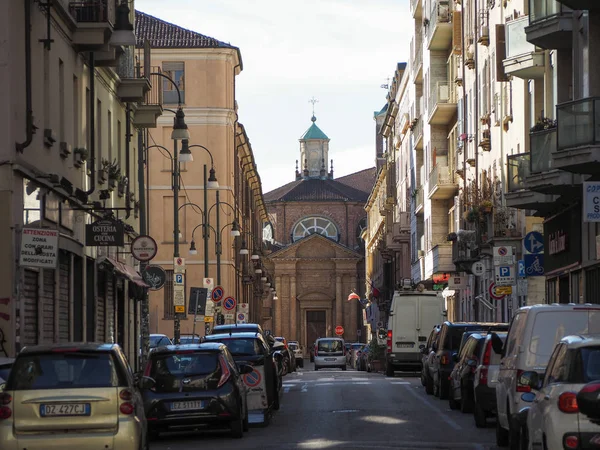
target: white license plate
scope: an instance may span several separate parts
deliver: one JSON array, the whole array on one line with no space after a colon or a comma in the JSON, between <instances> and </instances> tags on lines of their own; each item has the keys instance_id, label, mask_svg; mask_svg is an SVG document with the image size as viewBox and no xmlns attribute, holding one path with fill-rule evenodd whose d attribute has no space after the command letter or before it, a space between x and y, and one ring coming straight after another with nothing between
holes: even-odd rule
<instances>
[{"instance_id":1,"label":"white license plate","mask_svg":"<svg viewBox=\"0 0 600 450\"><path fill-rule=\"evenodd\" d=\"M325 358L325 361L336 361L336 358Z\"/></svg>"},{"instance_id":2,"label":"white license plate","mask_svg":"<svg viewBox=\"0 0 600 450\"><path fill-rule=\"evenodd\" d=\"M62 403L57 404L44 404L40 405L40 415L43 417L68 416L88 416L91 412L91 408L89 403Z\"/></svg>"},{"instance_id":3,"label":"white license plate","mask_svg":"<svg viewBox=\"0 0 600 450\"><path fill-rule=\"evenodd\" d=\"M192 410L203 409L204 407L204 402L202 401L185 401L183 402L176 402L172 403L171 408L171 410L175 411Z\"/></svg>"},{"instance_id":4,"label":"white license plate","mask_svg":"<svg viewBox=\"0 0 600 450\"><path fill-rule=\"evenodd\" d=\"M414 346L414 344L412 343L396 343L396 346L400 348L413 348Z\"/></svg>"}]
</instances>

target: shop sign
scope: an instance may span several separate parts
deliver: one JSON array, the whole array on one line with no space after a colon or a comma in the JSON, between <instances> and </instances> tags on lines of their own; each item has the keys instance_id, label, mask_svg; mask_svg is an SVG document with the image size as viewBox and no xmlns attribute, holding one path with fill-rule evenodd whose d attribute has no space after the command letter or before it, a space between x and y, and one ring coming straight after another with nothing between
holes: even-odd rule
<instances>
[{"instance_id":1,"label":"shop sign","mask_svg":"<svg viewBox=\"0 0 600 450\"><path fill-rule=\"evenodd\" d=\"M563 231L564 230L559 230L549 235L549 244L548 255L554 255L562 252L567 251L568 247L568 234Z\"/></svg>"},{"instance_id":2,"label":"shop sign","mask_svg":"<svg viewBox=\"0 0 600 450\"><path fill-rule=\"evenodd\" d=\"M135 238L131 244L131 252L134 258L140 261L144 262L148 261L152 259L156 256L158 248L155 240L150 236L142 235Z\"/></svg>"},{"instance_id":3,"label":"shop sign","mask_svg":"<svg viewBox=\"0 0 600 450\"><path fill-rule=\"evenodd\" d=\"M600 222L600 182L594 181L596 182L583 182L583 222Z\"/></svg>"},{"instance_id":4,"label":"shop sign","mask_svg":"<svg viewBox=\"0 0 600 450\"><path fill-rule=\"evenodd\" d=\"M150 290L154 291L162 289L166 281L166 273L164 269L160 266L154 265L148 265L141 274L144 281L149 287Z\"/></svg>"},{"instance_id":5,"label":"shop sign","mask_svg":"<svg viewBox=\"0 0 600 450\"><path fill-rule=\"evenodd\" d=\"M124 246L124 228L123 224L109 219L100 219L93 223L86 225L86 246Z\"/></svg>"},{"instance_id":6,"label":"shop sign","mask_svg":"<svg viewBox=\"0 0 600 450\"><path fill-rule=\"evenodd\" d=\"M545 253L542 266L545 274L580 262L582 249L581 216L581 204L551 218L544 223L544 247ZM535 274L527 273L527 277ZM526 261L526 271L528 265Z\"/></svg>"}]
</instances>

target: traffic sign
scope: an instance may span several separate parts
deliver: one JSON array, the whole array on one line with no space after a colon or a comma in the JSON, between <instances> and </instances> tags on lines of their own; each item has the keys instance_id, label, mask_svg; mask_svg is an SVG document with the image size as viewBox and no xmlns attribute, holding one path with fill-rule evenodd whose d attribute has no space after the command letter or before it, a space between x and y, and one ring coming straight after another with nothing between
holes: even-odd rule
<instances>
[{"instance_id":1,"label":"traffic sign","mask_svg":"<svg viewBox=\"0 0 600 450\"><path fill-rule=\"evenodd\" d=\"M335 334L339 336L343 335L344 333L344 328L341 326L336 326L335 330Z\"/></svg>"},{"instance_id":2,"label":"traffic sign","mask_svg":"<svg viewBox=\"0 0 600 450\"><path fill-rule=\"evenodd\" d=\"M240 303L238 306L238 310L239 312L248 313L249 311L249 303Z\"/></svg>"},{"instance_id":3,"label":"traffic sign","mask_svg":"<svg viewBox=\"0 0 600 450\"><path fill-rule=\"evenodd\" d=\"M526 251L532 254L536 254L540 253L544 251L544 240L542 234L533 230L532 232L527 233L523 240L523 243Z\"/></svg>"},{"instance_id":4,"label":"traffic sign","mask_svg":"<svg viewBox=\"0 0 600 450\"><path fill-rule=\"evenodd\" d=\"M523 278L526 276L525 267L525 261L523 260L519 260L518 263L518 277Z\"/></svg>"},{"instance_id":5,"label":"traffic sign","mask_svg":"<svg viewBox=\"0 0 600 450\"><path fill-rule=\"evenodd\" d=\"M164 285L166 281L166 273L164 269L160 266L154 265L148 265L141 274L144 281L148 286L150 290L153 291L160 290Z\"/></svg>"},{"instance_id":6,"label":"traffic sign","mask_svg":"<svg viewBox=\"0 0 600 450\"><path fill-rule=\"evenodd\" d=\"M262 378L259 372L255 369L250 373L244 375L244 381L247 386L251 387L255 387L259 385L261 381Z\"/></svg>"},{"instance_id":7,"label":"traffic sign","mask_svg":"<svg viewBox=\"0 0 600 450\"><path fill-rule=\"evenodd\" d=\"M485 268L486 270L485 264L481 261L477 261L472 264L471 268L471 272L476 276L482 276L485 272Z\"/></svg>"},{"instance_id":8,"label":"traffic sign","mask_svg":"<svg viewBox=\"0 0 600 450\"><path fill-rule=\"evenodd\" d=\"M185 271L185 259L181 257L175 257L174 260L174 273L184 273Z\"/></svg>"},{"instance_id":9,"label":"traffic sign","mask_svg":"<svg viewBox=\"0 0 600 450\"><path fill-rule=\"evenodd\" d=\"M184 274L180 273L176 273L175 275L174 273L174 284L177 285L183 285L184 283Z\"/></svg>"},{"instance_id":10,"label":"traffic sign","mask_svg":"<svg viewBox=\"0 0 600 450\"><path fill-rule=\"evenodd\" d=\"M212 323L214 321L214 317L212 316L206 316L205 314L204 321L206 323Z\"/></svg>"},{"instance_id":11,"label":"traffic sign","mask_svg":"<svg viewBox=\"0 0 600 450\"><path fill-rule=\"evenodd\" d=\"M491 298L496 299L494 300L499 300L505 297L506 294L500 294L496 292L497 287L496 286L494 282L492 282L488 287L488 292Z\"/></svg>"},{"instance_id":12,"label":"traffic sign","mask_svg":"<svg viewBox=\"0 0 600 450\"><path fill-rule=\"evenodd\" d=\"M214 282L213 278L204 278L203 281L203 287L208 288L206 289L212 290L214 286Z\"/></svg>"},{"instance_id":13,"label":"traffic sign","mask_svg":"<svg viewBox=\"0 0 600 450\"><path fill-rule=\"evenodd\" d=\"M229 320L233 320L235 316L235 314L233 313L226 313L224 314L225 318L225 319Z\"/></svg>"},{"instance_id":14,"label":"traffic sign","mask_svg":"<svg viewBox=\"0 0 600 450\"><path fill-rule=\"evenodd\" d=\"M185 313L185 305L175 305L175 313Z\"/></svg>"},{"instance_id":15,"label":"traffic sign","mask_svg":"<svg viewBox=\"0 0 600 450\"><path fill-rule=\"evenodd\" d=\"M515 259L512 246L500 246L493 248L493 257L494 265L506 265L515 263Z\"/></svg>"},{"instance_id":16,"label":"traffic sign","mask_svg":"<svg viewBox=\"0 0 600 450\"><path fill-rule=\"evenodd\" d=\"M197 315L204 316L206 311L207 297L207 288L191 287L190 290L190 295L188 305L188 313L191 315Z\"/></svg>"},{"instance_id":17,"label":"traffic sign","mask_svg":"<svg viewBox=\"0 0 600 450\"><path fill-rule=\"evenodd\" d=\"M516 284L515 273L514 266L510 265L504 265L502 266L497 266L495 269L495 277L496 285L501 286L511 286Z\"/></svg>"},{"instance_id":18,"label":"traffic sign","mask_svg":"<svg viewBox=\"0 0 600 450\"><path fill-rule=\"evenodd\" d=\"M244 313L238 313L237 316L237 322L238 324L242 323L246 323L247 321L247 315Z\"/></svg>"},{"instance_id":19,"label":"traffic sign","mask_svg":"<svg viewBox=\"0 0 600 450\"><path fill-rule=\"evenodd\" d=\"M230 297L225 298L223 302L223 306L225 310L230 311L235 309L237 303L235 299L236 298Z\"/></svg>"},{"instance_id":20,"label":"traffic sign","mask_svg":"<svg viewBox=\"0 0 600 450\"><path fill-rule=\"evenodd\" d=\"M527 277L540 276L545 276L544 263L544 254L525 254L524 257L525 272Z\"/></svg>"},{"instance_id":21,"label":"traffic sign","mask_svg":"<svg viewBox=\"0 0 600 450\"><path fill-rule=\"evenodd\" d=\"M213 288L212 293L212 300L216 302L220 301L223 298L224 294L224 290L222 286L217 286Z\"/></svg>"},{"instance_id":22,"label":"traffic sign","mask_svg":"<svg viewBox=\"0 0 600 450\"><path fill-rule=\"evenodd\" d=\"M183 285L174 285L173 288L174 297L173 300L173 304L176 305L185 306L185 286Z\"/></svg>"},{"instance_id":23,"label":"traffic sign","mask_svg":"<svg viewBox=\"0 0 600 450\"><path fill-rule=\"evenodd\" d=\"M496 295L508 295L512 294L512 286L497 286L495 289Z\"/></svg>"},{"instance_id":24,"label":"traffic sign","mask_svg":"<svg viewBox=\"0 0 600 450\"><path fill-rule=\"evenodd\" d=\"M142 235L134 239L131 244L131 253L133 257L139 261L145 262L151 260L156 256L158 248L156 241L151 237L146 235Z\"/></svg>"}]
</instances>

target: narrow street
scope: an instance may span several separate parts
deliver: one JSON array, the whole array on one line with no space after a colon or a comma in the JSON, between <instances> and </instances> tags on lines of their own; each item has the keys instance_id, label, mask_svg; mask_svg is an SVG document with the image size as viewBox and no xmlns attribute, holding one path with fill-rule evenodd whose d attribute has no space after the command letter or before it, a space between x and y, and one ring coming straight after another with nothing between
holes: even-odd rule
<instances>
[{"instance_id":1,"label":"narrow street","mask_svg":"<svg viewBox=\"0 0 600 450\"><path fill-rule=\"evenodd\" d=\"M315 372L312 364L306 363L305 368L284 378L284 392L281 409L273 415L271 422L267 427L252 426L241 440L231 438L227 433L208 432L204 433L163 435L158 441L152 443L151 450L185 450L198 448L239 449L277 448L286 449L458 449L491 450L495 448L494 422L490 420L488 428L484 430L475 428L472 415L449 410L448 402L426 395L418 377L398 374L393 378L388 378L383 375L356 371L322 370Z\"/></svg>"}]
</instances>

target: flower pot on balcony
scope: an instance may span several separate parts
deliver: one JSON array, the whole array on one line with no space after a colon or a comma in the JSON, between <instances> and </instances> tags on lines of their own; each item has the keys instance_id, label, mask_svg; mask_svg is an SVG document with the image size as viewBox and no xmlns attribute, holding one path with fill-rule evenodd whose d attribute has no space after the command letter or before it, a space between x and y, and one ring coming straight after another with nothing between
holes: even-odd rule
<instances>
[{"instance_id":1,"label":"flower pot on balcony","mask_svg":"<svg viewBox=\"0 0 600 450\"><path fill-rule=\"evenodd\" d=\"M98 184L102 185L103 184L107 182L108 177L107 173L105 169L102 168L98 170Z\"/></svg>"}]
</instances>

